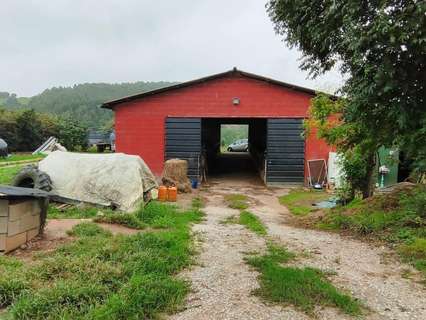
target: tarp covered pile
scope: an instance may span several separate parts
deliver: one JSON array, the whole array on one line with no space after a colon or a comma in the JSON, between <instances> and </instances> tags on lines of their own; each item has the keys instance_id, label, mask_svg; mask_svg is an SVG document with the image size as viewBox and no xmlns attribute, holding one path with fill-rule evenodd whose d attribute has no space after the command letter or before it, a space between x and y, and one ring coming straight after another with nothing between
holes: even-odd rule
<instances>
[{"instance_id":1,"label":"tarp covered pile","mask_svg":"<svg viewBox=\"0 0 426 320\"><path fill-rule=\"evenodd\" d=\"M110 154L86 154L56 151L48 156L39 163L39 169L50 176L52 183L52 192L61 196L82 201L107 205L114 204L119 209L125 211L134 211L143 201L143 194L158 186L154 176L144 161L138 156L128 155L120 153Z\"/></svg>"}]
</instances>

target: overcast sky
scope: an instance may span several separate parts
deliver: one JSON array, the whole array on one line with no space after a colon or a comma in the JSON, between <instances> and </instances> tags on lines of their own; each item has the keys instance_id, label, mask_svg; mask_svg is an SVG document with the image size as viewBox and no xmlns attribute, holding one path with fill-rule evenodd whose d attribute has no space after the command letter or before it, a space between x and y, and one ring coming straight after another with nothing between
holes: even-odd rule
<instances>
[{"instance_id":1,"label":"overcast sky","mask_svg":"<svg viewBox=\"0 0 426 320\"><path fill-rule=\"evenodd\" d=\"M298 68L300 53L289 49L273 31L273 27L266 13L264 0L184 0L177 1L162 0L0 0L0 91L14 92L21 96L32 96L52 86L69 86L77 83L94 82L171 81L184 81L228 70L235 66L240 69L292 83L313 88L338 87L342 80L336 71L316 80L307 80L307 74Z\"/></svg>"}]
</instances>

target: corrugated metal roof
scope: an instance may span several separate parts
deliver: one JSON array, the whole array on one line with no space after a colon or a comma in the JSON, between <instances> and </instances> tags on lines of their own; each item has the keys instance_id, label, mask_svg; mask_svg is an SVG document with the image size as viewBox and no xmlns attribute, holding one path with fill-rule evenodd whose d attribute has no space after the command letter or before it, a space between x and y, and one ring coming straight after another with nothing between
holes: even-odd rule
<instances>
[{"instance_id":1,"label":"corrugated metal roof","mask_svg":"<svg viewBox=\"0 0 426 320\"><path fill-rule=\"evenodd\" d=\"M122 103L151 96L165 92L182 88L209 81L214 79L237 75L257 80L266 82L293 90L306 93L313 96L317 93L315 90L291 84L283 82L262 76L246 72L234 68L228 71L189 81L166 87L142 93L124 97L119 99L109 101L102 104L102 108L112 109L116 106Z\"/></svg>"}]
</instances>

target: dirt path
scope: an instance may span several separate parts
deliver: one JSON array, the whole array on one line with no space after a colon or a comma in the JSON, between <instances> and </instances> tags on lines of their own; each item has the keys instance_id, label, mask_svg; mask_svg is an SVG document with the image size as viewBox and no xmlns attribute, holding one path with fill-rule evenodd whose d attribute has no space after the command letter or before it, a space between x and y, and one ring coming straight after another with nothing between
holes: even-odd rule
<instances>
[{"instance_id":1,"label":"dirt path","mask_svg":"<svg viewBox=\"0 0 426 320\"><path fill-rule=\"evenodd\" d=\"M198 233L201 243L201 253L198 259L198 265L184 273L183 277L191 281L193 290L188 299L186 310L171 317L171 319L263 319L309 319L291 308L271 307L264 304L256 297L251 294L252 290L258 287L256 278L258 273L252 271L243 261L244 253L265 250L265 240L250 232L240 225L232 224L223 224L223 219L238 214L237 210L225 208L221 194L216 196L209 196L209 204L203 209L206 214L206 220L202 223L194 226L193 231Z\"/></svg>"},{"instance_id":2,"label":"dirt path","mask_svg":"<svg viewBox=\"0 0 426 320\"><path fill-rule=\"evenodd\" d=\"M387 249L373 247L365 243L335 234L292 227L287 223L290 213L278 203L277 196L286 193L286 189L277 189L269 190L260 185L221 181L220 185L214 182L208 190L200 193L210 201L205 209L207 216L205 223L194 226L194 231L199 232L202 240L198 266L186 272L183 276L191 281L194 291L189 297L186 310L173 316L172 319L306 319L310 318L291 307L282 307L266 305L256 297L251 295L251 291L258 286L256 279L257 273L247 267L243 260L245 252L263 250L266 241L237 225L219 223L225 218L239 212L226 207L223 201L223 195L231 193L247 194L252 200L250 210L259 216L268 228L269 234L295 252L306 252L305 258L296 262L300 266L312 266L329 271L336 271L331 280L336 286L351 292L353 296L360 299L371 311L365 318L370 319L426 319L426 292L423 285L402 277L403 270L411 269L408 265L400 264ZM315 310L319 319L344 319L348 317L331 308Z\"/></svg>"}]
</instances>

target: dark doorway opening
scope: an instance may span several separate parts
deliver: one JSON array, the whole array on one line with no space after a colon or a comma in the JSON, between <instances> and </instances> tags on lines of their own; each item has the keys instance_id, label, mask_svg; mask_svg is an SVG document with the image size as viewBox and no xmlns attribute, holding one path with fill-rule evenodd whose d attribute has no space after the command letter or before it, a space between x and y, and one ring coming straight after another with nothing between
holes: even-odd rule
<instances>
[{"instance_id":1,"label":"dark doorway opening","mask_svg":"<svg viewBox=\"0 0 426 320\"><path fill-rule=\"evenodd\" d=\"M258 118L206 118L202 120L202 152L205 162L206 172L208 176L215 176L244 175L257 176L263 179L265 162L266 138L266 119ZM224 144L221 133L225 125L243 125L247 126L247 132L248 148L241 151L228 151L227 140Z\"/></svg>"}]
</instances>

